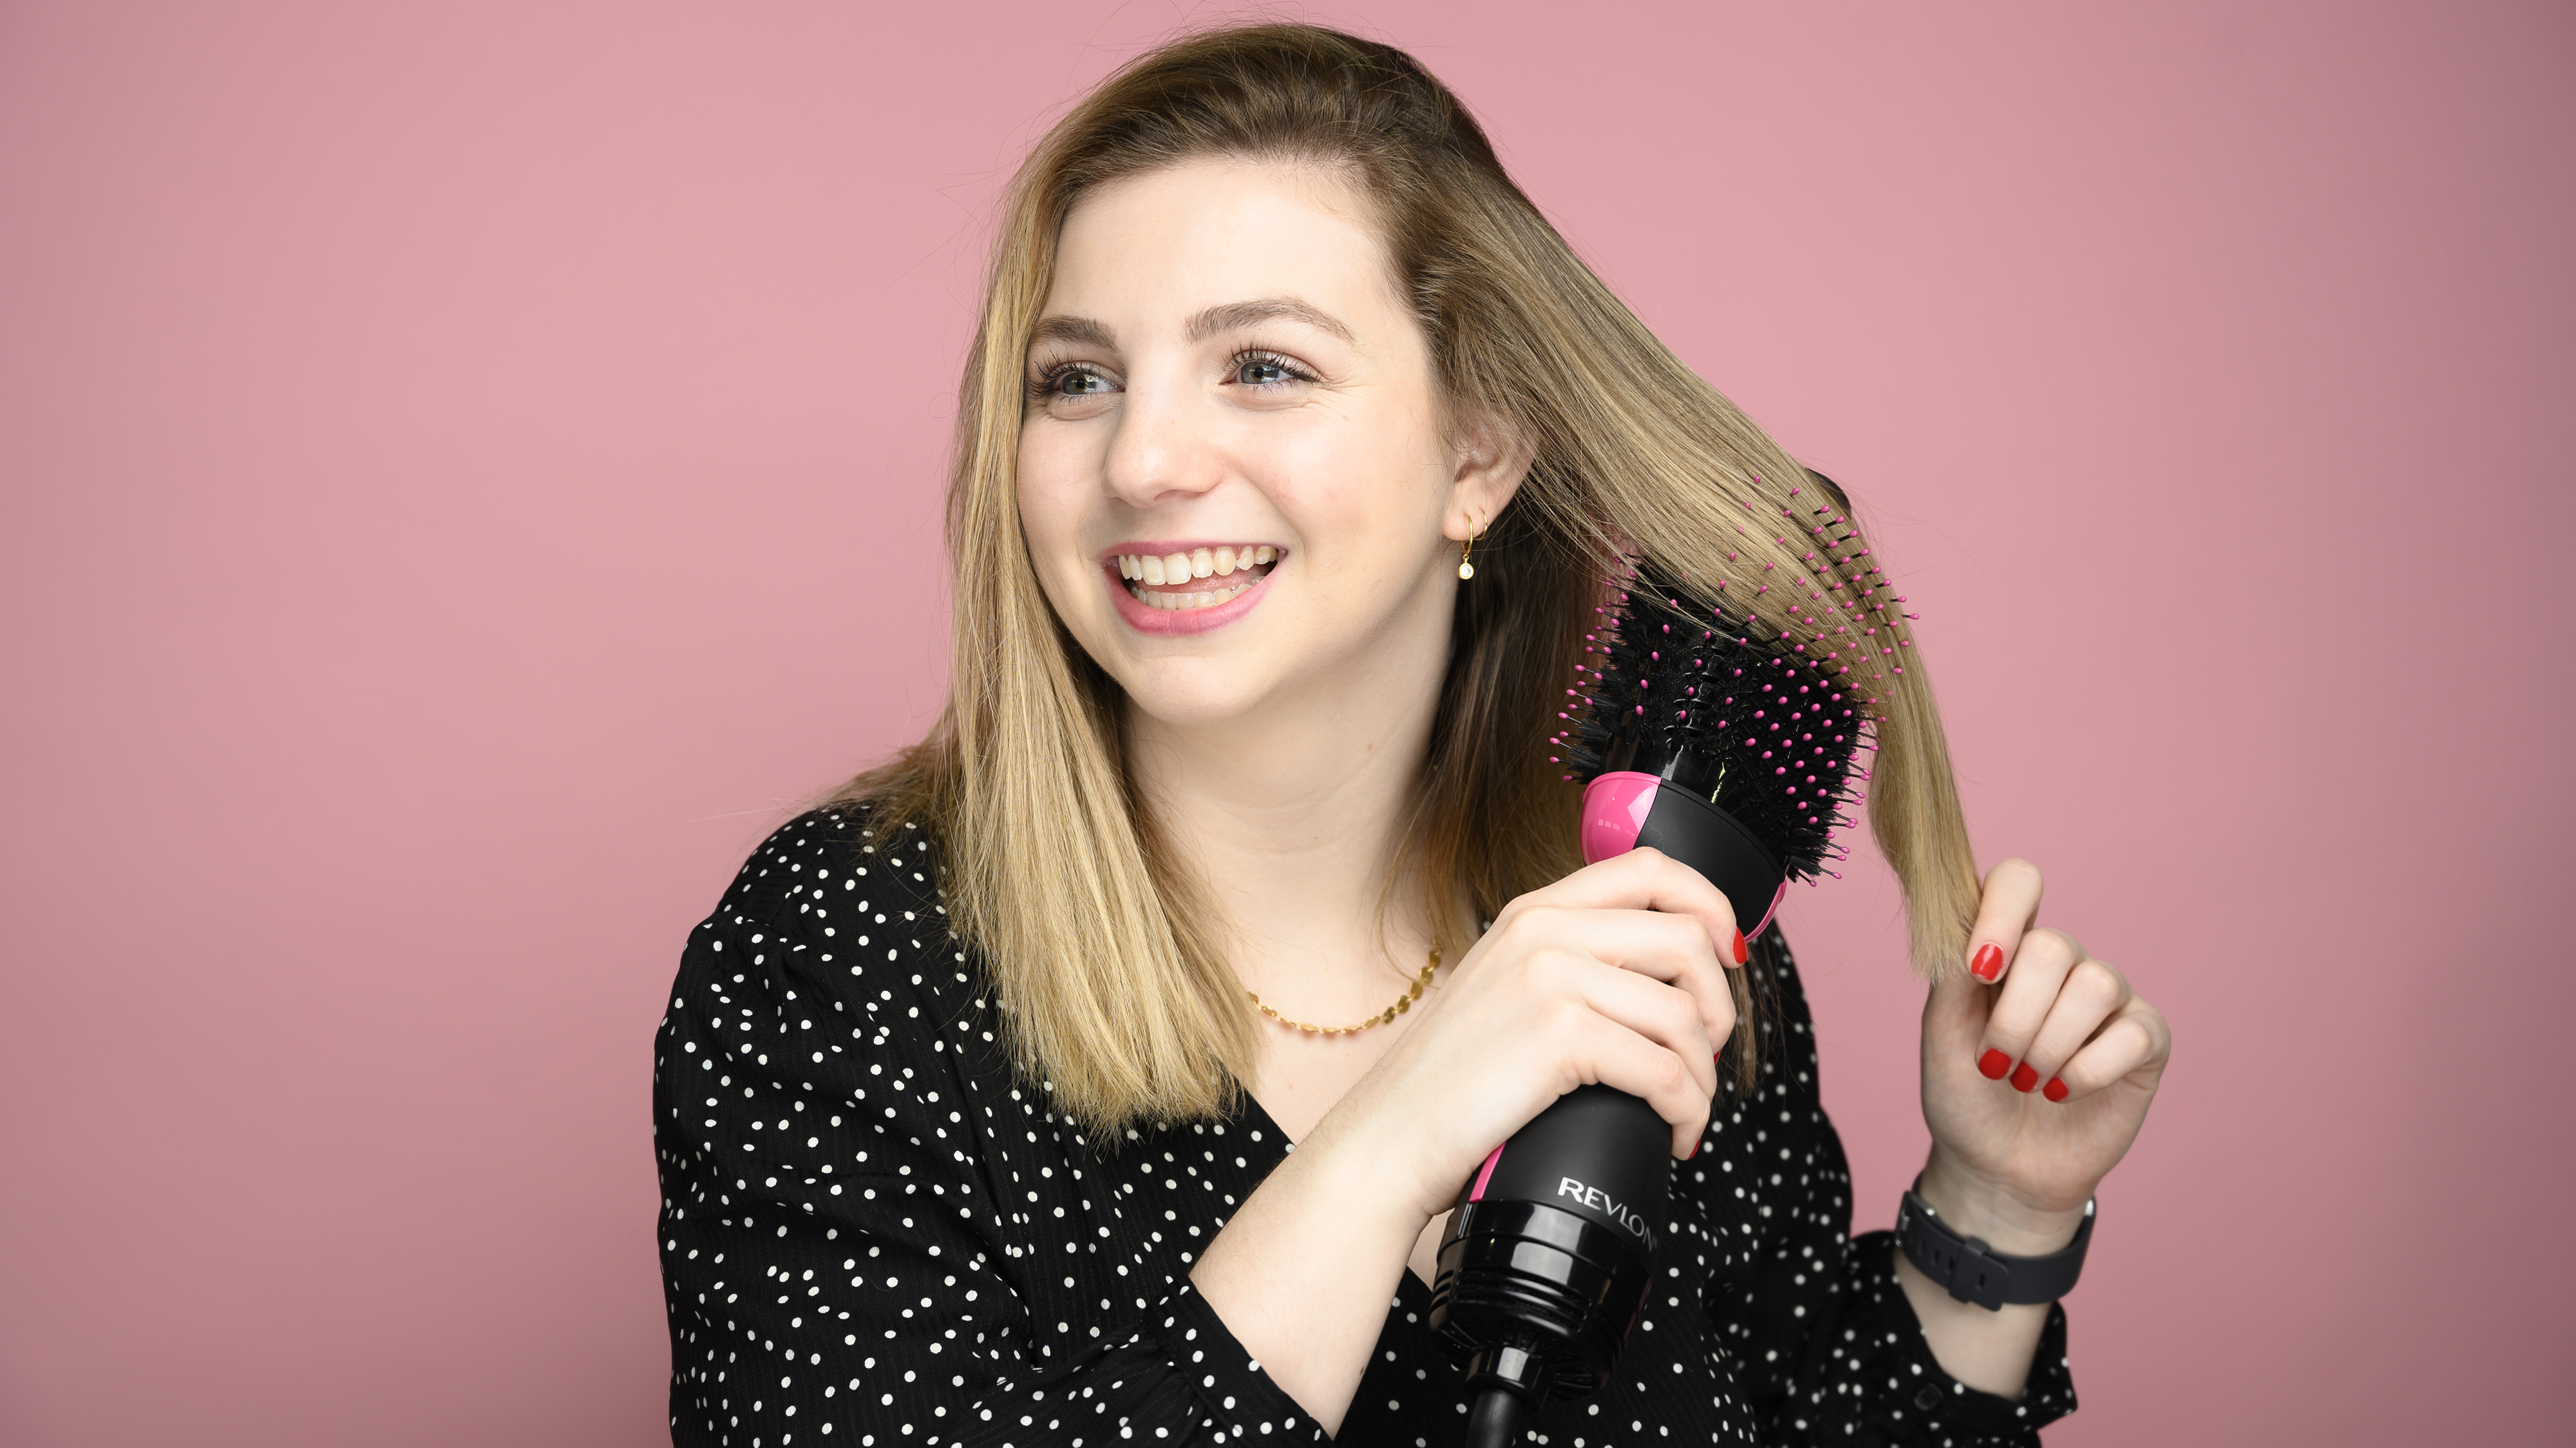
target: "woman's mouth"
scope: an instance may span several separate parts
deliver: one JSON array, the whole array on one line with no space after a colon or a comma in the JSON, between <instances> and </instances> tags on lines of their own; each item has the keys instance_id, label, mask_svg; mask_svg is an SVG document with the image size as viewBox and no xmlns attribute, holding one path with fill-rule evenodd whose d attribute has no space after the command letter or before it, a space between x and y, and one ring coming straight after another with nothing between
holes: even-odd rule
<instances>
[{"instance_id":1,"label":"woman's mouth","mask_svg":"<svg viewBox=\"0 0 2576 1448\"><path fill-rule=\"evenodd\" d=\"M1188 611L1217 606L1236 598L1275 568L1280 553L1274 545L1235 545L1196 548L1168 553L1121 553L1113 560L1130 596L1146 607L1168 611Z\"/></svg>"}]
</instances>

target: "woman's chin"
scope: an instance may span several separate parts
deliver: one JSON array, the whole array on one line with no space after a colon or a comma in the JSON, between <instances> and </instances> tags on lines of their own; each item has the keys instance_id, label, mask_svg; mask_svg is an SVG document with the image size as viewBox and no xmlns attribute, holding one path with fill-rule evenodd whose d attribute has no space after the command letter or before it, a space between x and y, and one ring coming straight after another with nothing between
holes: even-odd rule
<instances>
[{"instance_id":1,"label":"woman's chin","mask_svg":"<svg viewBox=\"0 0 2576 1448\"><path fill-rule=\"evenodd\" d=\"M1138 715L1166 729L1193 731L1223 730L1260 716L1271 699L1271 689L1247 677L1246 660L1197 658L1159 660L1128 670L1121 682L1130 708Z\"/></svg>"}]
</instances>

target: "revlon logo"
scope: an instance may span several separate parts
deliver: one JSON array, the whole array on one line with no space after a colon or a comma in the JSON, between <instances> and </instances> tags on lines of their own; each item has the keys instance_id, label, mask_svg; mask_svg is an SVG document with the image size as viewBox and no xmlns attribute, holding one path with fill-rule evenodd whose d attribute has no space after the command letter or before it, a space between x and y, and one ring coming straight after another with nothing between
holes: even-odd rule
<instances>
[{"instance_id":1,"label":"revlon logo","mask_svg":"<svg viewBox=\"0 0 2576 1448\"><path fill-rule=\"evenodd\" d=\"M1607 1215L1645 1242L1650 1251L1655 1247L1655 1241L1650 1226L1639 1213L1596 1188L1590 1187L1571 1177L1562 1177L1557 1192L1561 1197L1569 1197Z\"/></svg>"}]
</instances>

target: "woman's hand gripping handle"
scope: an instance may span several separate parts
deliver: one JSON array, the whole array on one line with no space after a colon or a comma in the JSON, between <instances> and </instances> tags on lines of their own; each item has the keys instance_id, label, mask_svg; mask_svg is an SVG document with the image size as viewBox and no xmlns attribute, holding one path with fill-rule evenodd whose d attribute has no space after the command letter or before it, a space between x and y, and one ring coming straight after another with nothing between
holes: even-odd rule
<instances>
[{"instance_id":1,"label":"woman's hand gripping handle","mask_svg":"<svg viewBox=\"0 0 2576 1448\"><path fill-rule=\"evenodd\" d=\"M1333 1432L1355 1392L1412 1245L1492 1150L1569 1090L1598 1082L1647 1101L1672 1128L1672 1155L1687 1159L1706 1129L1719 1055L1737 1020L1724 972L1747 959L1730 901L1697 872L1650 849L1606 859L1512 902L1420 1009L1389 1052L1329 1111L1216 1238L1193 1271L1193 1283L1275 1380Z\"/></svg>"}]
</instances>

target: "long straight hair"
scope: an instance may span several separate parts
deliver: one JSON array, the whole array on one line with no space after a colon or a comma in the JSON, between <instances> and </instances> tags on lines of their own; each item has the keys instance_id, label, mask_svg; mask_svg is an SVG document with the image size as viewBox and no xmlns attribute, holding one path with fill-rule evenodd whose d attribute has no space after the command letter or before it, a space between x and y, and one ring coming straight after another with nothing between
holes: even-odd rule
<instances>
[{"instance_id":1,"label":"long straight hair","mask_svg":"<svg viewBox=\"0 0 2576 1448\"><path fill-rule=\"evenodd\" d=\"M1462 587L1422 785L1394 878L1416 892L1449 959L1467 940L1462 898L1480 918L1577 868L1576 797L1547 751L1589 627L1625 560L1645 560L1793 639L1867 702L1876 753L1867 786L1870 825L1904 889L1918 973L1954 968L1975 913L1978 885L1930 683L1901 611L1846 506L1666 348L1588 268L1504 172L1484 134L1452 93L1400 50L1315 26L1265 25L1195 34L1136 59L1101 84L1042 138L1009 189L962 389L946 529L954 587L950 699L928 737L837 793L871 803L877 822L932 831L953 930L988 972L1018 1064L1073 1119L1100 1133L1228 1111L1253 1061L1257 1020L1223 953L1224 930L1205 891L1138 805L1123 751L1123 694L1062 627L1038 585L1016 505L1026 348L1051 284L1059 228L1077 200L1107 183L1198 158L1228 158L1331 168L1369 197L1451 420L1490 418L1535 450L1526 482L1477 547L1475 581ZM1743 1025L1733 1051L1739 1083L1752 1080L1755 1006L1733 971Z\"/></svg>"}]
</instances>

